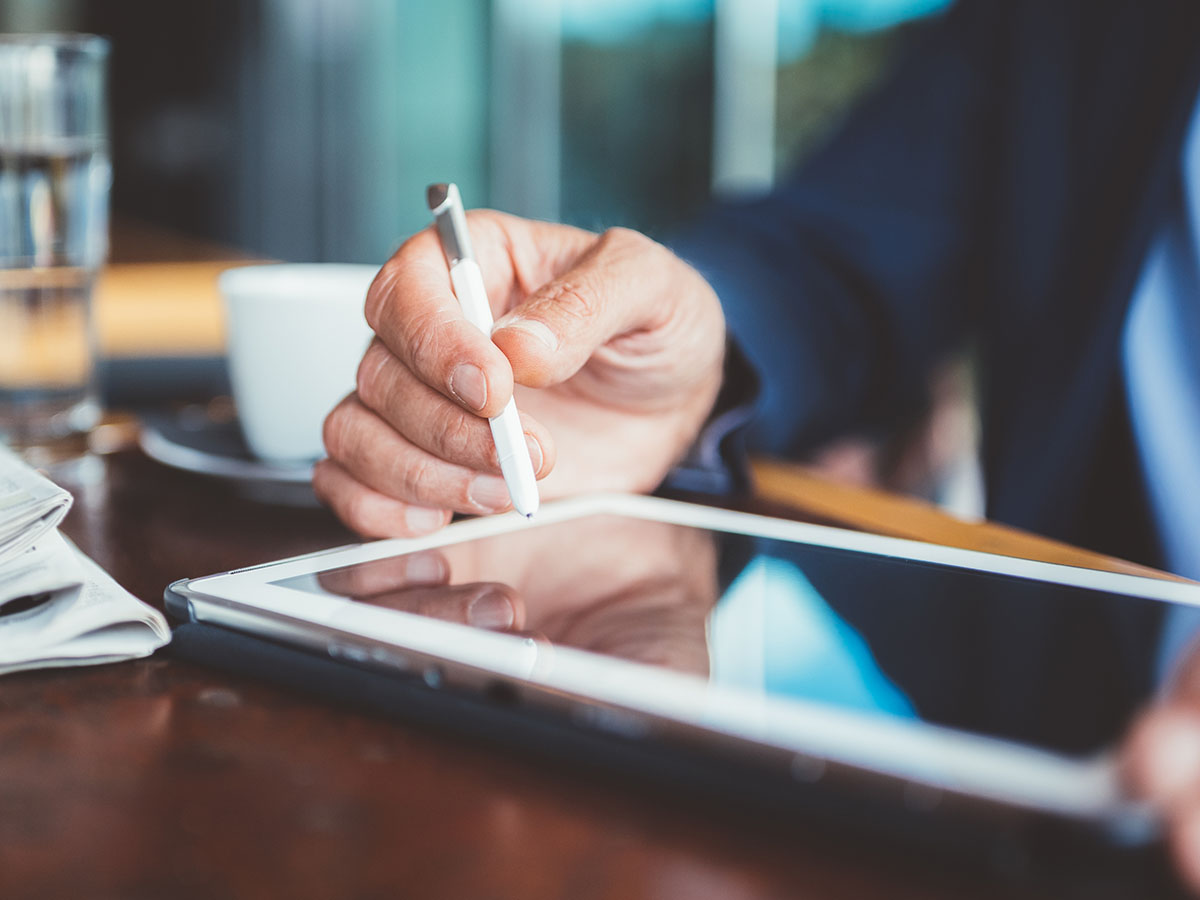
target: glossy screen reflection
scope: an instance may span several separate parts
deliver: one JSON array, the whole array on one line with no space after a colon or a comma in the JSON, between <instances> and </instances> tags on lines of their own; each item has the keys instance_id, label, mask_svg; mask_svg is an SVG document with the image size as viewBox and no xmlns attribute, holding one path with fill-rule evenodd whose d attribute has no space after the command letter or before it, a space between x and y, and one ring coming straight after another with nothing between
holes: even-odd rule
<instances>
[{"instance_id":1,"label":"glossy screen reflection","mask_svg":"<svg viewBox=\"0 0 1200 900\"><path fill-rule=\"evenodd\" d=\"M910 717L1071 753L1090 753L1118 740L1136 706L1150 694L1164 603L885 557L609 515L599 515L275 582L279 586L346 597L357 601L474 626L543 638L558 644L673 669L752 691L810 700L879 715Z\"/></svg>"}]
</instances>

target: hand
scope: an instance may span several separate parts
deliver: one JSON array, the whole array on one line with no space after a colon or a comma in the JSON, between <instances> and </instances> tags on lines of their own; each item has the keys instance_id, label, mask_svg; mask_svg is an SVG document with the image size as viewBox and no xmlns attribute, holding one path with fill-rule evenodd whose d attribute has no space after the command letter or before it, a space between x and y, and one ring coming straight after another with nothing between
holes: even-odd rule
<instances>
[{"instance_id":1,"label":"hand","mask_svg":"<svg viewBox=\"0 0 1200 900\"><path fill-rule=\"evenodd\" d=\"M1148 802L1160 812L1167 826L1167 835L1177 870L1192 890L1200 892L1200 642L1194 642L1174 668L1168 688L1162 698L1142 712L1123 748L1122 761L1125 778L1133 795Z\"/></svg>"},{"instance_id":2,"label":"hand","mask_svg":"<svg viewBox=\"0 0 1200 900\"><path fill-rule=\"evenodd\" d=\"M709 532L657 522L599 516L587 517L549 527L521 529L493 537L395 557L388 557L322 573L317 577L323 590L376 606L494 630L508 631L625 659L706 676L709 662L706 621L718 597L716 546ZM587 546L587 555L572 551Z\"/></svg>"},{"instance_id":3,"label":"hand","mask_svg":"<svg viewBox=\"0 0 1200 900\"><path fill-rule=\"evenodd\" d=\"M485 579L502 581L521 600L523 628L554 643L707 677L709 662L706 622L719 594L716 545L710 532L663 523L622 517L593 516L541 528L523 528L487 539L462 543L440 548L457 582L477 583Z\"/></svg>"},{"instance_id":4,"label":"hand","mask_svg":"<svg viewBox=\"0 0 1200 900\"><path fill-rule=\"evenodd\" d=\"M452 292L446 262L432 228L411 237L382 269L368 293L365 316L377 335L360 364L356 390L329 414L324 433L328 456L314 470L314 490L350 527L369 536L409 536L437 530L456 512L483 514L507 509L509 502L486 418L497 415L514 392L543 499L590 490L651 491L690 445L715 401L723 365L724 321L716 295L700 275L660 245L635 232L616 228L599 235L567 226L525 220L488 210L468 213L472 239L497 320L491 339L466 321Z\"/></svg>"},{"instance_id":5,"label":"hand","mask_svg":"<svg viewBox=\"0 0 1200 900\"><path fill-rule=\"evenodd\" d=\"M452 584L450 564L442 552L432 549L394 557L389 557L321 573L317 577L321 588L335 595L353 598L371 605L489 629L501 630L523 628L525 613L524 604L514 591L501 583L482 581Z\"/></svg>"}]
</instances>

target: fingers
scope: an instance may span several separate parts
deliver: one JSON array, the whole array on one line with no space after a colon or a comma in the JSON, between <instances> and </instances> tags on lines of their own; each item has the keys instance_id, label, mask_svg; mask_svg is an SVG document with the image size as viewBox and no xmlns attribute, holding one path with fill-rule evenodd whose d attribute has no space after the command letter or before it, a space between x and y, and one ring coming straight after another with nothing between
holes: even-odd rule
<instances>
[{"instance_id":1,"label":"fingers","mask_svg":"<svg viewBox=\"0 0 1200 900\"><path fill-rule=\"evenodd\" d=\"M318 579L320 586L331 593L391 609L489 629L506 629L523 625L525 617L524 605L514 590L500 583L474 583L449 586L450 566L444 555L436 550L427 550L368 562L320 573Z\"/></svg>"},{"instance_id":2,"label":"fingers","mask_svg":"<svg viewBox=\"0 0 1200 900\"><path fill-rule=\"evenodd\" d=\"M452 289L447 264L434 232L428 228L407 241L382 269L368 291L365 308L366 319L390 351L424 383L478 416L493 417L501 411L512 393L512 370L506 358L486 334L465 319Z\"/></svg>"},{"instance_id":3,"label":"fingers","mask_svg":"<svg viewBox=\"0 0 1200 900\"><path fill-rule=\"evenodd\" d=\"M532 387L546 387L569 379L600 348L615 338L668 333L666 323L677 322L679 341L650 342L674 368L705 370L719 361L724 324L714 292L697 273L652 239L627 229L611 229L599 237L567 226L530 222L488 211L476 211L467 217L493 309L512 309L501 317L490 338L466 321L451 287L448 269L435 233L430 228L412 237L385 265L368 292L365 316L384 344L417 379L470 412L490 418L498 414L509 399L514 380Z\"/></svg>"},{"instance_id":4,"label":"fingers","mask_svg":"<svg viewBox=\"0 0 1200 900\"><path fill-rule=\"evenodd\" d=\"M318 462L314 468L313 487L318 498L326 505L351 529L367 537L411 537L434 532L449 522L450 514L447 510L429 508L403 502L373 490L358 481L336 462L327 458Z\"/></svg>"},{"instance_id":5,"label":"fingers","mask_svg":"<svg viewBox=\"0 0 1200 900\"><path fill-rule=\"evenodd\" d=\"M431 549L362 563L320 573L318 579L320 586L331 593L391 609L489 629L505 629L522 626L525 619L524 604L514 590L503 584L480 582L450 586L451 566L443 552Z\"/></svg>"},{"instance_id":6,"label":"fingers","mask_svg":"<svg viewBox=\"0 0 1200 900\"><path fill-rule=\"evenodd\" d=\"M356 481L378 494L411 505L476 514L494 513L509 508L510 502L507 487L499 476L479 472L438 458L413 443L393 429L375 413L362 404L354 393L336 407L326 419L324 432L326 447L331 460ZM328 498L336 508L337 495Z\"/></svg>"},{"instance_id":7,"label":"fingers","mask_svg":"<svg viewBox=\"0 0 1200 900\"><path fill-rule=\"evenodd\" d=\"M1134 796L1146 800L1162 813L1168 826L1171 849L1180 873L1193 889L1200 889L1200 707L1192 703L1167 702L1151 708L1140 718L1125 745L1122 761L1123 773Z\"/></svg>"},{"instance_id":8,"label":"fingers","mask_svg":"<svg viewBox=\"0 0 1200 900\"><path fill-rule=\"evenodd\" d=\"M467 468L499 474L500 470L491 430L485 419L467 412L422 382L379 341L375 339L369 347L359 368L357 398L396 431L435 457ZM522 423L535 473L539 478L551 471L554 461L554 443L548 431L532 418L523 415Z\"/></svg>"},{"instance_id":9,"label":"fingers","mask_svg":"<svg viewBox=\"0 0 1200 900\"><path fill-rule=\"evenodd\" d=\"M497 630L522 627L524 619L524 607L513 589L499 583L472 583L459 585L419 585L395 590L367 598L372 605L478 627Z\"/></svg>"},{"instance_id":10,"label":"fingers","mask_svg":"<svg viewBox=\"0 0 1200 900\"><path fill-rule=\"evenodd\" d=\"M450 579L450 566L444 555L439 550L426 550L366 562L318 573L318 581L322 588L331 593L348 597L363 598L414 585L443 585Z\"/></svg>"},{"instance_id":11,"label":"fingers","mask_svg":"<svg viewBox=\"0 0 1200 900\"><path fill-rule=\"evenodd\" d=\"M1166 703L1151 708L1139 720L1126 743L1122 761L1125 775L1135 794L1161 809L1169 809L1200 801L1200 708L1190 705Z\"/></svg>"},{"instance_id":12,"label":"fingers","mask_svg":"<svg viewBox=\"0 0 1200 900\"><path fill-rule=\"evenodd\" d=\"M1169 840L1176 866L1184 881L1194 891L1200 891L1200 806L1196 806L1178 816L1171 829Z\"/></svg>"},{"instance_id":13,"label":"fingers","mask_svg":"<svg viewBox=\"0 0 1200 900\"><path fill-rule=\"evenodd\" d=\"M597 349L615 337L641 330L653 330L671 318L680 286L670 283L690 270L658 244L639 233L625 229L612 229L598 238L569 271L546 284L497 322L492 337L510 361L517 382L538 388L560 383L578 371Z\"/></svg>"},{"instance_id":14,"label":"fingers","mask_svg":"<svg viewBox=\"0 0 1200 900\"><path fill-rule=\"evenodd\" d=\"M415 236L384 266L368 294L365 314L378 337L360 366L357 397L336 408L326 422L326 445L331 458L357 486L329 496L332 505L353 498L376 517L369 524L395 534L397 510L382 524L379 499L363 490L413 506L476 513L499 512L510 504L500 479L490 429L479 417L497 416L511 398L515 378L531 388L556 385L570 378L592 358L596 362L561 392L525 397L576 445L574 485L581 471L617 472L607 482L640 487L656 482L707 413L720 382L725 327L716 296L700 275L650 239L620 228L598 237L577 229L478 211L467 218L493 309L511 309L490 338L464 320L437 237L430 229ZM607 442L630 447L630 465L606 452L593 464L578 436L603 427L603 418L633 435L627 441L614 429ZM547 476L554 464L555 448L548 432L533 419L521 417L537 477ZM645 431L659 429L658 412L669 416L650 442L657 453L644 453Z\"/></svg>"}]
</instances>

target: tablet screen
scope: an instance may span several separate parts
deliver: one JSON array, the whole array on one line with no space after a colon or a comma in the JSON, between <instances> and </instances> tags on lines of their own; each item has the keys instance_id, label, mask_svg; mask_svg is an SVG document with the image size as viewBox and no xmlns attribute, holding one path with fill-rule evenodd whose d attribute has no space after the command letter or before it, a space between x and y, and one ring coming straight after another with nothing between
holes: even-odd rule
<instances>
[{"instance_id":1,"label":"tablet screen","mask_svg":"<svg viewBox=\"0 0 1200 900\"><path fill-rule=\"evenodd\" d=\"M750 691L808 700L876 715L920 720L1072 754L1088 754L1117 742L1135 710L1154 689L1166 603L942 565L605 514L591 516L274 582L281 587L346 597L359 602L515 634L672 669Z\"/></svg>"}]
</instances>

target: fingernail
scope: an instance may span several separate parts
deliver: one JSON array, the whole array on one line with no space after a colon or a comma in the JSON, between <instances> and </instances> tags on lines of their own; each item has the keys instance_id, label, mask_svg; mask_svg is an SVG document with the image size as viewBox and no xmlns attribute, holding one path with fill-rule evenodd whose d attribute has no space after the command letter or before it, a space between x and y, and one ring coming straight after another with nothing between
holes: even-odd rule
<instances>
[{"instance_id":1,"label":"fingernail","mask_svg":"<svg viewBox=\"0 0 1200 900\"><path fill-rule=\"evenodd\" d=\"M535 319L523 318L518 316L507 320L501 320L493 331L499 330L502 328L520 330L530 335L552 352L558 349L558 338L550 328L542 322Z\"/></svg>"},{"instance_id":2,"label":"fingernail","mask_svg":"<svg viewBox=\"0 0 1200 900\"><path fill-rule=\"evenodd\" d=\"M497 590L489 589L484 593L472 600L467 609L467 619L470 624L481 628L496 629L509 628L513 623L515 618L513 608L507 597Z\"/></svg>"},{"instance_id":3,"label":"fingernail","mask_svg":"<svg viewBox=\"0 0 1200 900\"><path fill-rule=\"evenodd\" d=\"M483 408L487 400L487 383L483 371L475 365L464 363L456 367L449 378L449 388L452 394L470 408L477 411Z\"/></svg>"},{"instance_id":4,"label":"fingernail","mask_svg":"<svg viewBox=\"0 0 1200 900\"><path fill-rule=\"evenodd\" d=\"M416 506L408 506L405 512L405 518L409 531L414 534L425 534L439 529L444 523L445 519L442 511L434 509Z\"/></svg>"},{"instance_id":5,"label":"fingernail","mask_svg":"<svg viewBox=\"0 0 1200 900\"><path fill-rule=\"evenodd\" d=\"M540 472L544 461L544 457L539 443L531 434L526 433L525 437L532 466L535 475Z\"/></svg>"},{"instance_id":6,"label":"fingernail","mask_svg":"<svg viewBox=\"0 0 1200 900\"><path fill-rule=\"evenodd\" d=\"M410 555L406 558L404 573L406 583L413 584L440 584L446 580L448 573L445 562L440 554L424 552Z\"/></svg>"},{"instance_id":7,"label":"fingernail","mask_svg":"<svg viewBox=\"0 0 1200 900\"><path fill-rule=\"evenodd\" d=\"M498 477L486 475L475 476L468 489L468 499L476 506L485 511L495 512L505 508L509 505L510 499L508 489L504 481Z\"/></svg>"}]
</instances>

